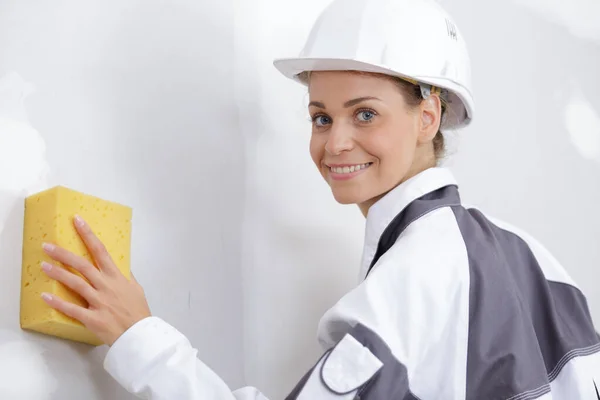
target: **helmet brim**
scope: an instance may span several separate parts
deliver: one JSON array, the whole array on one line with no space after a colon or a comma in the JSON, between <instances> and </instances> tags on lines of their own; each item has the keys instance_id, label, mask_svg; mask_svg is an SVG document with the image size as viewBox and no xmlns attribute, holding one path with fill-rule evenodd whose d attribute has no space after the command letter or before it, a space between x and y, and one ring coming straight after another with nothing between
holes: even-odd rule
<instances>
[{"instance_id":1,"label":"helmet brim","mask_svg":"<svg viewBox=\"0 0 600 400\"><path fill-rule=\"evenodd\" d=\"M473 99L471 93L463 86L451 80L406 74L402 74L384 66L351 59L335 58L296 58L277 58L273 63L276 69L286 77L306 85L301 78L301 74L308 71L357 71L383 74L400 78L424 83L448 90L449 95L447 100L448 104L446 115L442 124L443 129L456 129L467 126L472 121L473 109Z\"/></svg>"}]
</instances>

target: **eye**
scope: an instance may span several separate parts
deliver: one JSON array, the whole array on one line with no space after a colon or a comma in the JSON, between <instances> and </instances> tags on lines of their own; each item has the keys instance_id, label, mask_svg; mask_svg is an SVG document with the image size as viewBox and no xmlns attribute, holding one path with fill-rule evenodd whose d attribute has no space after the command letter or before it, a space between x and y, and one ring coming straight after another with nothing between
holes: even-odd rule
<instances>
[{"instance_id":1,"label":"eye","mask_svg":"<svg viewBox=\"0 0 600 400\"><path fill-rule=\"evenodd\" d=\"M312 118L312 122L317 126L321 127L331 123L331 118L325 115L320 114L313 117Z\"/></svg>"},{"instance_id":2,"label":"eye","mask_svg":"<svg viewBox=\"0 0 600 400\"><path fill-rule=\"evenodd\" d=\"M357 113L357 118L362 122L369 122L376 116L376 112L372 110L362 110Z\"/></svg>"}]
</instances>

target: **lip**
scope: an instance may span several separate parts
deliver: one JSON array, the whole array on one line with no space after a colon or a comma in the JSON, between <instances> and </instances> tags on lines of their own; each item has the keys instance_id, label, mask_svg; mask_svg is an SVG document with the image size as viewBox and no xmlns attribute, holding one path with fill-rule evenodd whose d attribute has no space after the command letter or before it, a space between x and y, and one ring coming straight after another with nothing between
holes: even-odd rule
<instances>
[{"instance_id":1,"label":"lip","mask_svg":"<svg viewBox=\"0 0 600 400\"><path fill-rule=\"evenodd\" d=\"M369 165L365 168L360 169L356 171L348 173L336 173L331 170L332 167L348 167L357 165L361 164L325 164L328 170L329 175L333 180L340 181L344 181L349 180L363 173L371 167L372 163L368 163Z\"/></svg>"}]
</instances>

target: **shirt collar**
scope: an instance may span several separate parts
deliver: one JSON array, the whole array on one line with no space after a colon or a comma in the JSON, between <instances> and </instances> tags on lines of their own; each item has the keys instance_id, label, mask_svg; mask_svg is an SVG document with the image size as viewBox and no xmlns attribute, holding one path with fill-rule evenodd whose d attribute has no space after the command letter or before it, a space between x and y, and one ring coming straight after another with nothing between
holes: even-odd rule
<instances>
[{"instance_id":1,"label":"shirt collar","mask_svg":"<svg viewBox=\"0 0 600 400\"><path fill-rule=\"evenodd\" d=\"M360 280L364 279L365 275L376 252L379 240L382 234L386 228L399 213L412 202L426 194L448 185L457 183L452 173L448 169L440 167L434 167L425 170L400 184L386 194L374 204L370 208L367 214L363 254L360 271Z\"/></svg>"}]
</instances>

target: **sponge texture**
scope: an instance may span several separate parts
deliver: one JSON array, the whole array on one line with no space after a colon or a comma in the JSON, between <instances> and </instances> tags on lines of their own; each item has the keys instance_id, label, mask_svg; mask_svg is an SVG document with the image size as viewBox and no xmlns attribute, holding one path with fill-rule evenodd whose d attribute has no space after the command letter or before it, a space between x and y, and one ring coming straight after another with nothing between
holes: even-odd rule
<instances>
[{"instance_id":1,"label":"sponge texture","mask_svg":"<svg viewBox=\"0 0 600 400\"><path fill-rule=\"evenodd\" d=\"M74 341L100 346L102 342L79 322L48 306L41 298L41 292L52 293L70 302L86 307L87 303L83 298L59 282L51 279L41 270L41 262L46 261L56 266L67 268L72 272L79 274L71 268L51 259L42 249L42 242L54 243L93 262L85 244L79 236L73 224L73 216L78 213L90 226L105 246L121 272L130 280L130 256L132 208L73 190L62 186L57 186L25 198L25 207L23 237L20 319L21 328Z\"/></svg>"}]
</instances>

